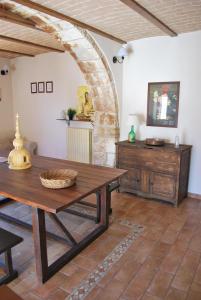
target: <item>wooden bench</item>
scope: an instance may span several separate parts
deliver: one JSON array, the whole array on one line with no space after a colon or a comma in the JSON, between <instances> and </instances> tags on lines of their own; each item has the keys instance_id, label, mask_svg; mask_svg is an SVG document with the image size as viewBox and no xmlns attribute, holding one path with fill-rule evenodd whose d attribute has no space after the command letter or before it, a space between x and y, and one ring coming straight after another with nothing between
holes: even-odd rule
<instances>
[{"instance_id":1,"label":"wooden bench","mask_svg":"<svg viewBox=\"0 0 201 300\"><path fill-rule=\"evenodd\" d=\"M8 283L17 277L18 275L17 271L13 269L12 259L11 248L22 242L23 240L22 238L8 231L1 228L0 229L0 254L5 253L5 264L1 264L1 267L5 270L6 274L1 278L0 279L0 285Z\"/></svg>"},{"instance_id":2,"label":"wooden bench","mask_svg":"<svg viewBox=\"0 0 201 300\"><path fill-rule=\"evenodd\" d=\"M14 293L10 288L5 285L1 286L0 287L0 299L5 300L22 300L22 298Z\"/></svg>"}]
</instances>

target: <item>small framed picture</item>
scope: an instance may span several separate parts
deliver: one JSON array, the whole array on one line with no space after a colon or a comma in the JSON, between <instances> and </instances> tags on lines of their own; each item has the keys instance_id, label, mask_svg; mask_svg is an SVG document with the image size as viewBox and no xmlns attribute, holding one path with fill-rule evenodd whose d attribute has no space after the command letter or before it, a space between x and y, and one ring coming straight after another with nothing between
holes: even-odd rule
<instances>
[{"instance_id":1,"label":"small framed picture","mask_svg":"<svg viewBox=\"0 0 201 300\"><path fill-rule=\"evenodd\" d=\"M31 82L31 93L37 93L37 82Z\"/></svg>"},{"instance_id":2,"label":"small framed picture","mask_svg":"<svg viewBox=\"0 0 201 300\"><path fill-rule=\"evenodd\" d=\"M168 127L176 128L178 123L179 96L180 82L153 82L148 84L148 91L147 114L147 126Z\"/></svg>"},{"instance_id":3,"label":"small framed picture","mask_svg":"<svg viewBox=\"0 0 201 300\"><path fill-rule=\"evenodd\" d=\"M38 93L44 93L45 91L45 83L43 82L38 82Z\"/></svg>"},{"instance_id":4,"label":"small framed picture","mask_svg":"<svg viewBox=\"0 0 201 300\"><path fill-rule=\"evenodd\" d=\"M47 81L46 84L46 93L53 93L53 81Z\"/></svg>"}]
</instances>

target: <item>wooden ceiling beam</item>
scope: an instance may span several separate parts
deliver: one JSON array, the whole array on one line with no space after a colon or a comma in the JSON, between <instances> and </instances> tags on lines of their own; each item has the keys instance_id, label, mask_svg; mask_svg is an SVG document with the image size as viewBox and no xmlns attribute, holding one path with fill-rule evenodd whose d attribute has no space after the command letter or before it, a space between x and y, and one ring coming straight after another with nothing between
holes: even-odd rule
<instances>
[{"instance_id":1,"label":"wooden ceiling beam","mask_svg":"<svg viewBox=\"0 0 201 300\"><path fill-rule=\"evenodd\" d=\"M8 41L9 42L13 42L21 45L34 47L37 48L44 50L56 52L62 52L62 53L66 51L58 49L51 47L50 47L43 45L36 44L28 41L23 40L10 37L2 35L0 35L0 40Z\"/></svg>"},{"instance_id":2,"label":"wooden ceiling beam","mask_svg":"<svg viewBox=\"0 0 201 300\"><path fill-rule=\"evenodd\" d=\"M9 50L3 49L0 48L0 53L4 53L16 55L25 56L29 57L33 57L35 56L30 54L19 52Z\"/></svg>"},{"instance_id":3,"label":"wooden ceiling beam","mask_svg":"<svg viewBox=\"0 0 201 300\"><path fill-rule=\"evenodd\" d=\"M177 34L176 32L175 32L169 27L159 19L150 12L145 8L139 4L139 3L134 0L119 0L123 3L136 12L153 24L164 32L168 34L168 35L173 37L178 35Z\"/></svg>"},{"instance_id":4,"label":"wooden ceiling beam","mask_svg":"<svg viewBox=\"0 0 201 300\"><path fill-rule=\"evenodd\" d=\"M17 15L2 8L0 8L0 19L4 21L20 25L31 28L31 29L40 30L41 32L41 29L37 28L35 23L32 21L21 17Z\"/></svg>"},{"instance_id":5,"label":"wooden ceiling beam","mask_svg":"<svg viewBox=\"0 0 201 300\"><path fill-rule=\"evenodd\" d=\"M42 5L29 0L12 0L17 3L25 6L35 10L39 11L43 13L57 18L68 22L79 27L89 30L102 36L106 37L119 43L122 44L123 44L127 42L114 36L99 29L80 21L57 11L50 8L46 7Z\"/></svg>"}]
</instances>

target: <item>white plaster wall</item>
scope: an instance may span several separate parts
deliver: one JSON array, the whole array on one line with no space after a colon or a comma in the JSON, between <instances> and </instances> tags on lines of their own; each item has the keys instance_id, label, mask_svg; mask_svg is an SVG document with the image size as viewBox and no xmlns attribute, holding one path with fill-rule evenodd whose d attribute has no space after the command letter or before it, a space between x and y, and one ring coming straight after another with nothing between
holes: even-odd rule
<instances>
[{"instance_id":1,"label":"white plaster wall","mask_svg":"<svg viewBox=\"0 0 201 300\"><path fill-rule=\"evenodd\" d=\"M127 138L128 128L126 124L126 120L129 113L136 113L141 115L146 121L147 103L147 92L148 82L180 81L180 90L179 111L178 128L147 127L145 123L141 125L138 134L141 140L147 137L155 137L166 138L173 142L176 135L179 135L181 143L193 144L190 175L189 188L189 192L201 194L201 98L201 94L200 90L201 84L201 31L180 35L174 38L168 37L161 37L145 39L132 42L133 53L127 57L124 63L123 94L122 116L121 123L121 139Z\"/></svg>"},{"instance_id":2,"label":"white plaster wall","mask_svg":"<svg viewBox=\"0 0 201 300\"><path fill-rule=\"evenodd\" d=\"M42 155L61 158L66 158L67 151L66 140L66 122L55 120L61 117L61 110L71 107L76 107L77 103L77 89L79 85L86 84L82 74L80 70L75 62L68 53L49 53L40 55L33 58L19 58L12 60L12 64L16 67L12 73L13 99L14 113L19 113L21 117L20 123L21 121L22 134L29 139L38 142L38 153ZM54 92L47 94L31 94L30 87L30 82L53 81L54 85Z\"/></svg>"},{"instance_id":3,"label":"white plaster wall","mask_svg":"<svg viewBox=\"0 0 201 300\"><path fill-rule=\"evenodd\" d=\"M34 58L18 58L11 61L16 70L12 72L13 100L14 114L18 112L21 116L22 132L27 138L38 143L38 153L42 155L65 158L67 153L66 144L66 125L61 121L56 121L56 117L60 117L61 110L70 106L75 107L77 104L77 97L76 93L79 85L86 84L83 76L73 58L67 53L64 54L52 53L37 56ZM116 54L120 47L118 43L112 41L106 38L93 34L96 40L105 54L107 58L114 76L119 100L122 98L122 65L112 63L112 57ZM54 94L30 94L30 83L36 81L54 81ZM114 152L114 147L111 147L107 152Z\"/></svg>"},{"instance_id":4,"label":"white plaster wall","mask_svg":"<svg viewBox=\"0 0 201 300\"><path fill-rule=\"evenodd\" d=\"M0 110L0 138L8 135L10 136L13 132L13 121L12 100L12 95L11 76L11 72L9 71L8 75L4 76L0 75L0 87L1 93ZM1 58L0 59L0 71L5 65L9 66L9 60Z\"/></svg>"}]
</instances>

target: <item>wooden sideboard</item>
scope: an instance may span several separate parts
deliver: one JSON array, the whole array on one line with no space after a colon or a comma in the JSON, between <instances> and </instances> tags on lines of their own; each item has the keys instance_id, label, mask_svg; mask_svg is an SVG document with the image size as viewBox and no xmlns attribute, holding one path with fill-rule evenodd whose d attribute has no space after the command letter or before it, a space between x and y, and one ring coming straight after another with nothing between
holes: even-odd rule
<instances>
[{"instance_id":1,"label":"wooden sideboard","mask_svg":"<svg viewBox=\"0 0 201 300\"><path fill-rule=\"evenodd\" d=\"M143 197L157 199L167 201L177 206L181 200L187 196L188 181L191 150L192 146L188 145L180 145L179 148L175 148L173 144L166 144L160 147L156 146L146 146L143 141L137 141L133 144L127 141L124 141L116 143L116 164L117 168L125 169L129 171L120 179L120 191L130 192Z\"/></svg>"}]
</instances>

